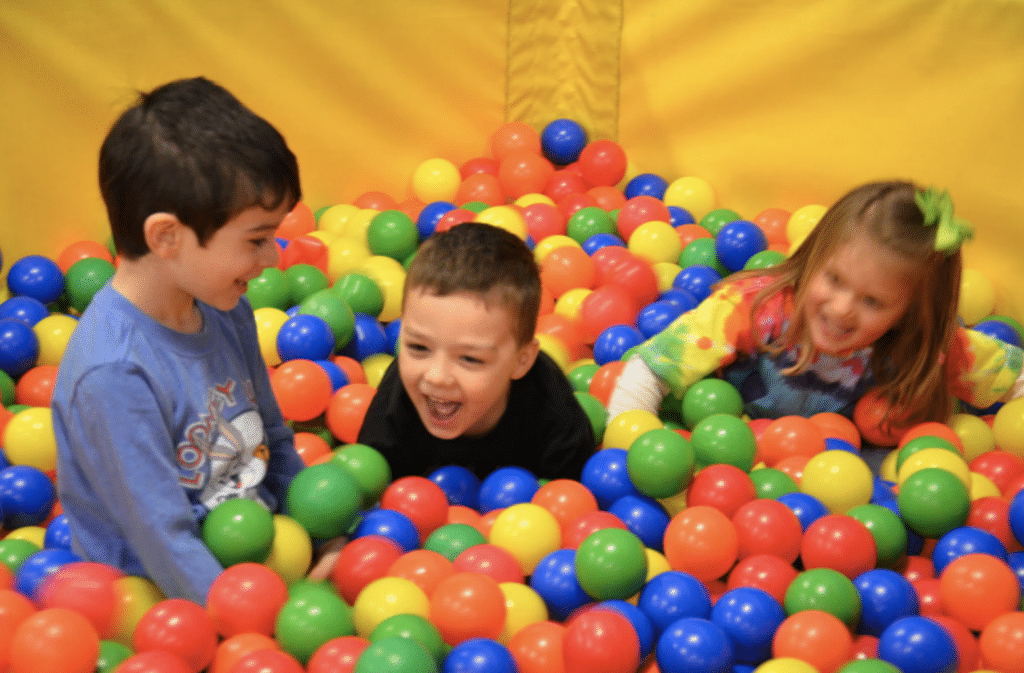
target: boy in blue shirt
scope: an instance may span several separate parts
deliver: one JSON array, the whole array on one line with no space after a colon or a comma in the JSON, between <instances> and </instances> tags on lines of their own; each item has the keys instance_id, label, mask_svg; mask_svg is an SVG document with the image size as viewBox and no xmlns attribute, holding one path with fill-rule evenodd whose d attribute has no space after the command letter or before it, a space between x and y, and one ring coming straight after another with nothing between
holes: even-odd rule
<instances>
[{"instance_id":1,"label":"boy in blue shirt","mask_svg":"<svg viewBox=\"0 0 1024 673\"><path fill-rule=\"evenodd\" d=\"M221 87L203 78L175 81L144 94L114 124L103 143L99 160L100 185L120 261L112 280L96 294L73 333L59 369L51 408L58 449L58 494L71 528L74 551L84 558L118 567L128 574L149 577L167 597L183 597L204 605L210 584L224 570L205 545L200 534L201 519L218 504L230 498L250 498L277 512L283 505L291 479L304 467L273 395L258 344L252 309L244 295L249 281L278 262L274 231L301 196L297 162L279 132Z\"/></svg>"}]
</instances>

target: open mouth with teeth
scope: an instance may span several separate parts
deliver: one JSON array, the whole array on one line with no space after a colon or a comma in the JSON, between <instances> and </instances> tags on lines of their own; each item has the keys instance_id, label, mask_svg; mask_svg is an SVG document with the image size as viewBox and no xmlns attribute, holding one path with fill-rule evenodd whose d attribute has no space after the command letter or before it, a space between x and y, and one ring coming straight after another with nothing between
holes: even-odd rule
<instances>
[{"instance_id":1,"label":"open mouth with teeth","mask_svg":"<svg viewBox=\"0 0 1024 673\"><path fill-rule=\"evenodd\" d=\"M433 420L439 423L443 423L452 419L462 406L459 402L443 400L429 397L425 398L426 405Z\"/></svg>"}]
</instances>

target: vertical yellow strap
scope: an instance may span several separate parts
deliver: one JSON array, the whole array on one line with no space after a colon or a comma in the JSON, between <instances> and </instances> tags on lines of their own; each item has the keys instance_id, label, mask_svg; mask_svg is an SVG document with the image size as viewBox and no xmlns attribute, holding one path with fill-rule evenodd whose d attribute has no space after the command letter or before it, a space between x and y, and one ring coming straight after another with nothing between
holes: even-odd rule
<instances>
[{"instance_id":1,"label":"vertical yellow strap","mask_svg":"<svg viewBox=\"0 0 1024 673\"><path fill-rule=\"evenodd\" d=\"M506 121L524 121L539 131L553 119L573 118L586 129L590 140L599 138L616 139L618 134L620 45L623 15L622 0L509 0L506 105Z\"/></svg>"}]
</instances>

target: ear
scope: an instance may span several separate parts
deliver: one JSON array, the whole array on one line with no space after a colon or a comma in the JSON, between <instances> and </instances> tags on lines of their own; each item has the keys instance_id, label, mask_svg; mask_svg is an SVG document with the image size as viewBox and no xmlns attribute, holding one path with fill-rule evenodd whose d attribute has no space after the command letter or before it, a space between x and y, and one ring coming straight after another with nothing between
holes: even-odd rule
<instances>
[{"instance_id":1,"label":"ear","mask_svg":"<svg viewBox=\"0 0 1024 673\"><path fill-rule=\"evenodd\" d=\"M531 342L519 347L516 356L516 365L513 372L512 379L516 380L524 376L534 364L540 349L540 343L538 339L534 338Z\"/></svg>"},{"instance_id":2,"label":"ear","mask_svg":"<svg viewBox=\"0 0 1024 673\"><path fill-rule=\"evenodd\" d=\"M185 227L175 215L159 211L148 216L143 224L145 240L150 250L157 256L165 259L174 257L177 253L181 246Z\"/></svg>"}]
</instances>

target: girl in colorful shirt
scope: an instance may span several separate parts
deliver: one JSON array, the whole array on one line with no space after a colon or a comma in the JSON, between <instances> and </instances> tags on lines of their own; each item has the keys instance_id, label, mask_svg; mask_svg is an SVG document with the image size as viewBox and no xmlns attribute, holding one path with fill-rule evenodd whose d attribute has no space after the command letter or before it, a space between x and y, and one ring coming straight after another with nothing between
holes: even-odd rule
<instances>
[{"instance_id":1,"label":"girl in colorful shirt","mask_svg":"<svg viewBox=\"0 0 1024 673\"><path fill-rule=\"evenodd\" d=\"M948 420L957 398L979 409L1024 395L1023 357L1021 349L961 326L957 318L962 262L960 244L972 235L970 225L954 217L948 193L919 189L908 182L881 182L858 186L834 204L792 255L774 268L736 273L718 286L710 297L632 352L607 403L609 419L631 408L656 412L669 391L681 397L692 384L716 372L734 384L743 398L747 414L755 418L835 412L850 416L859 398L872 388L888 409L882 424Z\"/></svg>"}]
</instances>

